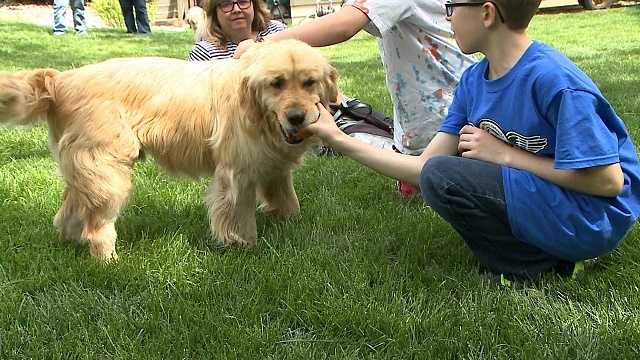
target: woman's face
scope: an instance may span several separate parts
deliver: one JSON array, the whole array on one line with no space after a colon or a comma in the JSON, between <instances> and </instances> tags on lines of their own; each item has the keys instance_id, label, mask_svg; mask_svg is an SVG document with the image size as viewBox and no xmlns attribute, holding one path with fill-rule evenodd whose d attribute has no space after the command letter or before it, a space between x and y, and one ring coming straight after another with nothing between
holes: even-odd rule
<instances>
[{"instance_id":1,"label":"woman's face","mask_svg":"<svg viewBox=\"0 0 640 360\"><path fill-rule=\"evenodd\" d=\"M254 17L254 12L253 5L251 0L223 0L218 5L216 9L219 23L222 30L228 38L236 39L240 35L249 37L251 33L251 27Z\"/></svg>"}]
</instances>

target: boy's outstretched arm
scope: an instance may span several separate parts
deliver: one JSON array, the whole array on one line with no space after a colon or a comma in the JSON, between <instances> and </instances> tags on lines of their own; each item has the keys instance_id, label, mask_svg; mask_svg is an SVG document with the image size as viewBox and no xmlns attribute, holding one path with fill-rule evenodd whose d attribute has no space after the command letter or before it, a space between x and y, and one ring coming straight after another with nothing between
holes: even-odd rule
<instances>
[{"instance_id":1,"label":"boy's outstretched arm","mask_svg":"<svg viewBox=\"0 0 640 360\"><path fill-rule=\"evenodd\" d=\"M306 134L312 133L318 136L326 143L339 152L384 175L397 179L407 181L415 185L419 183L420 173L424 164L429 158L439 155L456 155L458 140L458 136L444 133L438 133L420 156L403 155L390 150L384 150L355 139L341 131L336 125L331 114L319 103L321 115L318 120L303 130Z\"/></svg>"},{"instance_id":2,"label":"boy's outstretched arm","mask_svg":"<svg viewBox=\"0 0 640 360\"><path fill-rule=\"evenodd\" d=\"M582 169L554 169L554 159L536 155L508 144L479 128L467 125L461 129L458 149L462 157L477 159L528 171L540 177L565 188L593 195L607 197L613 197L618 195L622 189L624 177L619 163L612 164Z\"/></svg>"},{"instance_id":3,"label":"boy's outstretched arm","mask_svg":"<svg viewBox=\"0 0 640 360\"><path fill-rule=\"evenodd\" d=\"M359 32L369 21L367 15L360 10L352 6L344 6L335 13L326 15L309 22L301 24L287 30L271 34L264 39L274 40L296 39L307 43L312 46L317 47L327 46L343 42L349 39ZM253 44L254 40L245 40L239 44L234 54L234 58L238 58Z\"/></svg>"}]
</instances>

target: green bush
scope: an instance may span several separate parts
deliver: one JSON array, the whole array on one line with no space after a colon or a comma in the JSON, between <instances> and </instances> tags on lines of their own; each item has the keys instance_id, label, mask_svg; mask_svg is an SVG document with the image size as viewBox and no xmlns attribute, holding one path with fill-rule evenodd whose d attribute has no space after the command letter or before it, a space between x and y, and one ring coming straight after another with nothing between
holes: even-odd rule
<instances>
[{"instance_id":1,"label":"green bush","mask_svg":"<svg viewBox=\"0 0 640 360\"><path fill-rule=\"evenodd\" d=\"M105 24L111 27L124 28L124 21L121 10L118 0L92 0L92 6L96 11L99 16Z\"/></svg>"},{"instance_id":2,"label":"green bush","mask_svg":"<svg viewBox=\"0 0 640 360\"><path fill-rule=\"evenodd\" d=\"M118 0L91 0L92 6L105 24L111 27L123 28L125 27L124 20L119 2ZM154 23L156 12L155 1L147 0L147 9L150 23Z\"/></svg>"}]
</instances>

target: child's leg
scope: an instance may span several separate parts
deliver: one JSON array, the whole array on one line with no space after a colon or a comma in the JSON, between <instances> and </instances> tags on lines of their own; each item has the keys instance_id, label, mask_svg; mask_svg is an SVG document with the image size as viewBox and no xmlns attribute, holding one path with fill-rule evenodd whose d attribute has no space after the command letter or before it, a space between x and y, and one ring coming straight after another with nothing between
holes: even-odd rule
<instances>
[{"instance_id":1,"label":"child's leg","mask_svg":"<svg viewBox=\"0 0 640 360\"><path fill-rule=\"evenodd\" d=\"M69 2L68 0L53 0L53 13L54 17L53 30L53 35L59 35L64 34L66 29L65 20L65 13L66 7Z\"/></svg>"},{"instance_id":2,"label":"child's leg","mask_svg":"<svg viewBox=\"0 0 640 360\"><path fill-rule=\"evenodd\" d=\"M422 195L429 205L457 231L482 264L493 272L531 277L550 270L564 262L532 246L517 239L512 234L507 214L500 166L488 162L453 156L441 156L433 158L426 162L422 170L420 183Z\"/></svg>"},{"instance_id":3,"label":"child's leg","mask_svg":"<svg viewBox=\"0 0 640 360\"><path fill-rule=\"evenodd\" d=\"M73 11L73 15L74 27L77 33L85 33L87 30L86 20L85 13L85 5L84 0L71 0L72 9Z\"/></svg>"}]
</instances>

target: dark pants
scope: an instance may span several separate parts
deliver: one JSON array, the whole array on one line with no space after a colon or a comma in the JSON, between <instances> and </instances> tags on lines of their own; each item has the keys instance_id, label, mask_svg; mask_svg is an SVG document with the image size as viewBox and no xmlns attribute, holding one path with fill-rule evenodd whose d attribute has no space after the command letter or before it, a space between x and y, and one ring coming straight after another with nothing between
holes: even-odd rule
<instances>
[{"instance_id":1,"label":"dark pants","mask_svg":"<svg viewBox=\"0 0 640 360\"><path fill-rule=\"evenodd\" d=\"M426 162L421 172L420 184L422 195L426 202L460 234L467 245L482 264L493 273L520 276L530 278L554 269L566 269L570 264L514 237L508 219L501 172L501 167L493 163L454 156L439 156L431 159Z\"/></svg>"},{"instance_id":2,"label":"dark pants","mask_svg":"<svg viewBox=\"0 0 640 360\"><path fill-rule=\"evenodd\" d=\"M142 33L146 34L151 32L148 17L146 4L146 0L119 0L126 27L128 33ZM135 19L134 16L134 7L135 9Z\"/></svg>"}]
</instances>

